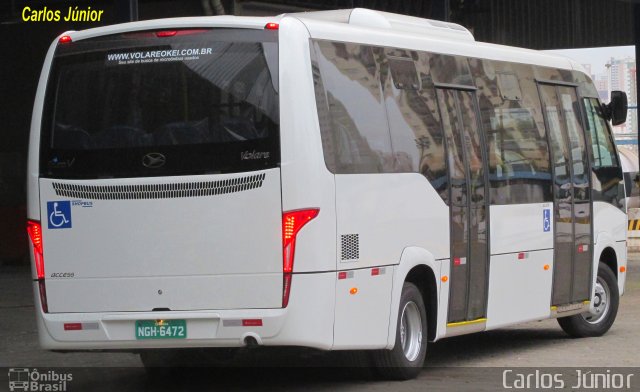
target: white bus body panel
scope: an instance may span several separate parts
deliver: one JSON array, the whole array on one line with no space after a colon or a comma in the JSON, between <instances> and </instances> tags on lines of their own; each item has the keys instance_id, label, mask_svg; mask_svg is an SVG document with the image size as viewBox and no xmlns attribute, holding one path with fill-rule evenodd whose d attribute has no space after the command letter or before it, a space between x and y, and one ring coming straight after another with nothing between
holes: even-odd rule
<instances>
[{"instance_id":1,"label":"white bus body panel","mask_svg":"<svg viewBox=\"0 0 640 392\"><path fill-rule=\"evenodd\" d=\"M182 310L282 307L282 267L280 177L278 168L265 171L239 174L71 181L40 179L41 212L46 216L42 223L49 312L150 311L155 308ZM202 197L197 190L188 192L195 196L178 197L168 192L159 192L158 198L130 199L139 195L125 189L132 186L165 187L179 188L190 183L217 182L230 184L217 190L222 193ZM114 187L124 189L113 197L122 197L115 200L101 200L88 191L86 205L74 205L75 197L57 196L53 183L73 188L77 184L87 187ZM70 202L71 228L55 228L49 220L57 218L49 216L50 202ZM230 185L243 179L264 175L264 181L253 189L235 188ZM70 277L52 277L52 274L74 274Z\"/></svg>"},{"instance_id":2,"label":"white bus body panel","mask_svg":"<svg viewBox=\"0 0 640 392\"><path fill-rule=\"evenodd\" d=\"M386 347L389 330L391 299L391 293L394 271L394 266L377 267L378 274L373 276L371 268L351 270L345 272L346 278L337 280L336 291L334 338L334 348L345 349L377 349Z\"/></svg>"},{"instance_id":3,"label":"white bus body panel","mask_svg":"<svg viewBox=\"0 0 640 392\"><path fill-rule=\"evenodd\" d=\"M410 269L400 268L401 275L391 278L391 267L384 268L385 273L377 276L371 276L371 267L408 263L412 267L423 263L433 270L435 276L439 279L440 267L434 268L434 259L449 258L449 213L446 205L424 176L416 173L399 173L395 174L352 174L336 175L336 203L338 240L343 235L357 235L357 259L344 259L340 242L335 256L338 270L347 270L352 276L338 282L336 289L335 346L346 349L359 347L374 348L388 347L392 336L394 343L400 292L405 278ZM424 257L405 257L403 251L408 248L425 249ZM349 292L352 287L358 289L358 293L352 296Z\"/></svg>"},{"instance_id":4,"label":"white bus body panel","mask_svg":"<svg viewBox=\"0 0 640 392\"><path fill-rule=\"evenodd\" d=\"M627 249L626 245L627 227L628 222L626 213L610 204L602 202L593 202L594 227L594 271L597 271L600 254L607 248L612 248L616 254L618 270L614 272L618 278L618 286L620 295L624 294L624 287L626 279L626 273L620 273L620 267L627 268ZM595 285L596 274L594 274L593 280ZM592 286L592 299L594 294L593 284Z\"/></svg>"},{"instance_id":5,"label":"white bus body panel","mask_svg":"<svg viewBox=\"0 0 640 392\"><path fill-rule=\"evenodd\" d=\"M489 276L489 287L486 329L492 329L516 323L547 318L551 313L550 309L553 277L553 248L554 244L553 229L553 203L537 203L535 204L495 205L490 207L491 233L490 238L491 254ZM544 231L544 209L551 210L548 231Z\"/></svg>"},{"instance_id":6,"label":"white bus body panel","mask_svg":"<svg viewBox=\"0 0 640 392\"><path fill-rule=\"evenodd\" d=\"M311 208L320 208L319 215L298 233L295 252L294 273L335 270L336 237L335 208L335 192L334 175L328 171L325 165L316 107L309 49L309 35L304 25L297 18L285 17L280 22L279 30L280 88L280 109L282 200L283 211Z\"/></svg>"},{"instance_id":7,"label":"white bus body panel","mask_svg":"<svg viewBox=\"0 0 640 392\"><path fill-rule=\"evenodd\" d=\"M446 205L423 175L416 173L399 173L395 174L358 174L336 175L337 230L339 235L359 234L359 258L354 260L342 260L340 248L336 257L339 261L337 269L361 268L399 263L402 251L407 247L416 246L429 250L436 259L449 257L449 213Z\"/></svg>"},{"instance_id":8,"label":"white bus body panel","mask_svg":"<svg viewBox=\"0 0 640 392\"><path fill-rule=\"evenodd\" d=\"M211 310L167 312L111 312L89 313L48 313L36 312L40 344L45 349L64 349L68 350L93 349L123 349L189 347L243 347L245 337L254 337L259 344L278 346L288 345L314 347L320 349L331 349L333 342L333 315L334 303L331 295L318 295L318 293L332 293L335 286L335 272L330 272L318 274L301 274L293 281L290 301L287 308L275 309ZM159 318L174 318L185 319L187 323L187 339L165 339L135 340L135 320L155 320ZM237 325L241 319L262 319L263 326L244 326ZM64 330L64 323L80 323L88 328L81 330ZM34 282L35 309L41 309L38 284Z\"/></svg>"}]
</instances>

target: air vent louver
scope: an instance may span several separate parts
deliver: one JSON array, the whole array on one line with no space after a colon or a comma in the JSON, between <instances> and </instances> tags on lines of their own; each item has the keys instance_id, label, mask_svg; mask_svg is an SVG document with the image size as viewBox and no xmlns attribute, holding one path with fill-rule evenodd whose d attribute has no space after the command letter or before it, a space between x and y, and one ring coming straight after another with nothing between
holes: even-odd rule
<instances>
[{"instance_id":1,"label":"air vent louver","mask_svg":"<svg viewBox=\"0 0 640 392\"><path fill-rule=\"evenodd\" d=\"M134 185L83 185L67 183L52 183L53 187L57 196L83 199L104 200L161 199L191 197L198 197L220 195L245 191L262 187L266 175L262 173L256 175L213 181Z\"/></svg>"},{"instance_id":2,"label":"air vent louver","mask_svg":"<svg viewBox=\"0 0 640 392\"><path fill-rule=\"evenodd\" d=\"M341 236L341 261L351 261L359 259L359 234L345 234Z\"/></svg>"}]
</instances>

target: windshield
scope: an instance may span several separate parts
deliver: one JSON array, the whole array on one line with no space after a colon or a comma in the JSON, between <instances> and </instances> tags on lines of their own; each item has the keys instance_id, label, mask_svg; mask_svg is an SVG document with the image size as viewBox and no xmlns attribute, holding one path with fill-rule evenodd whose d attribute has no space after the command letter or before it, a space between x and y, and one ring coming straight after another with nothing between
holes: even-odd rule
<instances>
[{"instance_id":1,"label":"windshield","mask_svg":"<svg viewBox=\"0 0 640 392\"><path fill-rule=\"evenodd\" d=\"M222 29L203 29L154 32L140 32L61 44L57 50L48 87L42 134L41 170L43 175L59 178L93 178L215 173L247 171L277 166L279 159L279 115L277 85L277 32L256 30Z\"/></svg>"}]
</instances>

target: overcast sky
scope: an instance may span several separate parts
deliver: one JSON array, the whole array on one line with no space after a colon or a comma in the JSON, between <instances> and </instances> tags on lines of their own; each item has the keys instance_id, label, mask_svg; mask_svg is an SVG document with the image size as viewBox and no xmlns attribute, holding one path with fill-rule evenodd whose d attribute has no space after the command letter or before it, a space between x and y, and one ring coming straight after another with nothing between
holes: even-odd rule
<instances>
[{"instance_id":1,"label":"overcast sky","mask_svg":"<svg viewBox=\"0 0 640 392\"><path fill-rule=\"evenodd\" d=\"M581 64L592 64L592 74L605 74L606 70L605 65L611 57L618 59L629 57L635 58L635 46L619 46L617 47L604 47L596 48L576 49L548 50L547 52L565 56L573 59Z\"/></svg>"}]
</instances>

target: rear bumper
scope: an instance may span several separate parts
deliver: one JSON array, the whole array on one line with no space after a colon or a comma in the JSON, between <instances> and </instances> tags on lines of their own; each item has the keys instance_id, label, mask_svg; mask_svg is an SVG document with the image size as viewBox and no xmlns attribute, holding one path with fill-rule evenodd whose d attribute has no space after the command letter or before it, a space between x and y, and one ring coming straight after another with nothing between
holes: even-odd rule
<instances>
[{"instance_id":1,"label":"rear bumper","mask_svg":"<svg viewBox=\"0 0 640 392\"><path fill-rule=\"evenodd\" d=\"M65 350L114 349L173 348L198 347L242 347L246 338L250 336L256 339L259 344L269 346L304 346L327 350L333 347L334 299L336 272L308 274L295 274L293 278L289 304L285 309L200 310L196 311L144 312L73 313L42 313L37 283L33 284L40 344L45 349ZM187 337L183 339L153 339L137 340L135 334L135 320L184 319L187 323ZM242 326L242 319L262 319L262 326ZM65 330L64 324L81 324L83 329Z\"/></svg>"}]
</instances>

